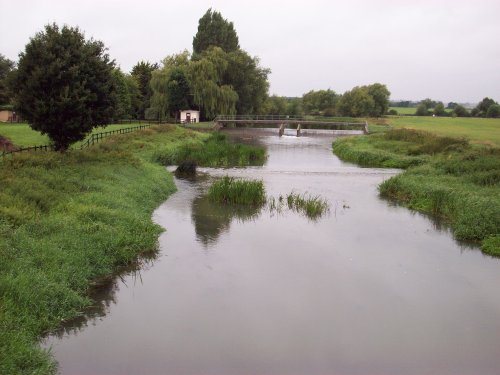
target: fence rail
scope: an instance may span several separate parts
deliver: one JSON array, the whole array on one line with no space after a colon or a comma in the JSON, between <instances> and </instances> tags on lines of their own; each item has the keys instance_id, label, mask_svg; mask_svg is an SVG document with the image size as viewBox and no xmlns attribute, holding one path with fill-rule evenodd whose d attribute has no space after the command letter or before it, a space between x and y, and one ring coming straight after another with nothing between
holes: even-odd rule
<instances>
[{"instance_id":1,"label":"fence rail","mask_svg":"<svg viewBox=\"0 0 500 375\"><path fill-rule=\"evenodd\" d=\"M114 130L91 134L79 147L81 149L87 148L94 144L111 135L120 134L125 134L133 132L138 130L142 130L156 125L161 125L163 122L155 121L143 120L144 124L138 126ZM39 145L37 146L23 147L8 151L4 148L1 154L3 160L8 155L13 155L17 153L27 152L34 151L34 152L41 151L52 151L54 146L48 145ZM141 120L130 120L134 123L136 123ZM128 120L121 120L120 123L127 123L122 121L130 121Z\"/></svg>"}]
</instances>

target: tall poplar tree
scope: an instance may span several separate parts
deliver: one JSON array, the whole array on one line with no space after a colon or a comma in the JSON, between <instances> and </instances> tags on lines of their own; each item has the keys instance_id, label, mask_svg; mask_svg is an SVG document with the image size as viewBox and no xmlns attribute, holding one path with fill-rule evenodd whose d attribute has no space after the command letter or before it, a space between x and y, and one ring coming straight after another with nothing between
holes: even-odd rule
<instances>
[{"instance_id":1,"label":"tall poplar tree","mask_svg":"<svg viewBox=\"0 0 500 375\"><path fill-rule=\"evenodd\" d=\"M223 18L219 12L214 11L210 8L199 21L198 30L193 39L193 51L195 55L199 54L213 46L219 47L226 52L235 51L239 49L239 41L233 23Z\"/></svg>"}]
</instances>

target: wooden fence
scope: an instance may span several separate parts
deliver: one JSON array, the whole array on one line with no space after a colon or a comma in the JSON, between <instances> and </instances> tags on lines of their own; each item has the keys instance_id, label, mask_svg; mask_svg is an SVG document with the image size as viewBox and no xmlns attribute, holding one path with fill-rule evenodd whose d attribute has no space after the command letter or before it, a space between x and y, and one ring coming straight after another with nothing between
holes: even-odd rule
<instances>
[{"instance_id":1,"label":"wooden fence","mask_svg":"<svg viewBox=\"0 0 500 375\"><path fill-rule=\"evenodd\" d=\"M134 126L136 127L125 128L109 131L91 134L79 147L81 149L87 148L99 142L103 139L109 136L119 134L125 134L144 129L148 128L152 126L162 124L157 121L142 121L145 125ZM5 149L3 150L1 155L3 160L6 156L11 155L18 153L34 151L34 152L41 151L52 151L53 147L50 145L41 145L39 146L22 147L14 150L8 151ZM137 120L133 122L137 123Z\"/></svg>"}]
</instances>

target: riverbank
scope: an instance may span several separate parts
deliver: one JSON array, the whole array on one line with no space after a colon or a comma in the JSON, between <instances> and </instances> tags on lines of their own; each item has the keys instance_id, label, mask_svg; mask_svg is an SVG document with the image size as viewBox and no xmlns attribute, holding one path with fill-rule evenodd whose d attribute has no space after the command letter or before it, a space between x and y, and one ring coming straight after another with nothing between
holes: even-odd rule
<instances>
[{"instance_id":1,"label":"riverbank","mask_svg":"<svg viewBox=\"0 0 500 375\"><path fill-rule=\"evenodd\" d=\"M338 139L333 145L333 152L342 159L364 166L377 167L390 167L407 169L403 173L387 180L379 186L380 195L393 199L411 208L445 220L450 223L456 239L480 243L482 251L493 256L500 256L500 150L500 148L472 145L466 139L440 136L428 132L405 129L395 129L367 136Z\"/></svg>"},{"instance_id":2,"label":"riverbank","mask_svg":"<svg viewBox=\"0 0 500 375\"><path fill-rule=\"evenodd\" d=\"M50 354L37 347L40 336L57 328L64 322L78 317L92 302L88 295L89 290L108 278L121 268L135 263L140 254L155 253L161 228L151 222L151 212L176 189L172 177L159 162L187 158L201 165L231 166L263 163L265 151L257 147L230 145L224 137L197 133L172 126L160 126L130 134L111 137L101 144L84 151L73 151L63 154L53 152L17 155L0 163L0 176L2 187L0 194L0 297L0 374L53 374L57 367Z\"/></svg>"}]
</instances>

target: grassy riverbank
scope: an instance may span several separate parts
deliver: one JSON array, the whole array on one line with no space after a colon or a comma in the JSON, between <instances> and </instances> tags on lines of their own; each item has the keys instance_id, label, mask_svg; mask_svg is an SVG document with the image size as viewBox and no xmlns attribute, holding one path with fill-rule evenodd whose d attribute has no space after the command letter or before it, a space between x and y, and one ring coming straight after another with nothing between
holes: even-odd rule
<instances>
[{"instance_id":1,"label":"grassy riverbank","mask_svg":"<svg viewBox=\"0 0 500 375\"><path fill-rule=\"evenodd\" d=\"M56 329L63 322L79 316L92 302L87 295L90 289L109 277L121 267L133 264L139 255L155 252L160 228L151 222L151 212L175 190L172 177L158 161L163 154L177 154L187 147L206 156L197 162L201 165L211 165L215 158L217 165L230 166L235 159L240 164L251 160L238 153L265 155L263 151L229 146L225 139L188 131L171 126L162 126L126 135L115 136L88 150L69 152L65 154L53 153L19 154L0 163L0 260L0 374L51 374L55 372L55 364L49 354L41 350L37 344L40 335ZM218 142L227 155L203 153L203 149L211 142Z\"/></svg>"},{"instance_id":2,"label":"grassy riverbank","mask_svg":"<svg viewBox=\"0 0 500 375\"><path fill-rule=\"evenodd\" d=\"M408 169L405 172L386 181L379 188L381 195L395 199L409 207L447 220L451 225L457 239L481 243L482 250L490 255L500 256L500 152L499 148L470 145L468 141L462 138L443 137L432 133L407 129L396 129L363 137L354 137L339 139L333 145L334 151L341 159L372 167L392 167Z\"/></svg>"}]
</instances>

